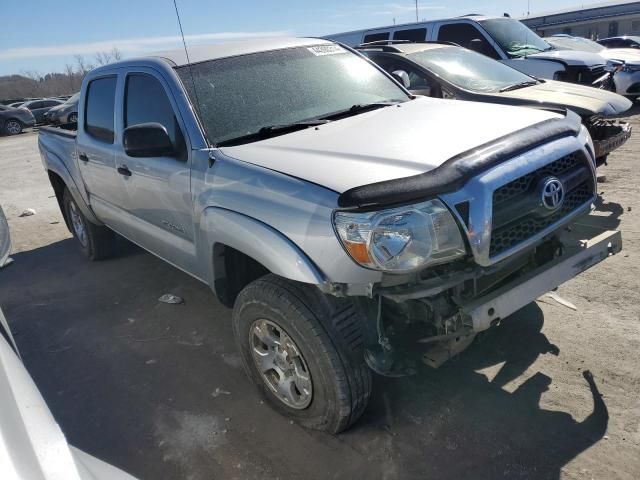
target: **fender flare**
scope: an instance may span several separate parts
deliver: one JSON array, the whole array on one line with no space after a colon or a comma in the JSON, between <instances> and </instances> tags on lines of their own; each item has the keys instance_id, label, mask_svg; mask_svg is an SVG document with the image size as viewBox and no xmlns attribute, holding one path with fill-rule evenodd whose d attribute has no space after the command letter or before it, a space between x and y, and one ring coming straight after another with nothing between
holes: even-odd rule
<instances>
[{"instance_id":1,"label":"fender flare","mask_svg":"<svg viewBox=\"0 0 640 480\"><path fill-rule=\"evenodd\" d=\"M54 153L47 151L43 151L44 161L48 172L52 172L60 177L76 203L86 218L92 223L99 225L104 225L97 218L85 200L85 199L69 171L62 160L60 160ZM61 203L61 209L63 208Z\"/></svg>"},{"instance_id":2,"label":"fender flare","mask_svg":"<svg viewBox=\"0 0 640 480\"><path fill-rule=\"evenodd\" d=\"M202 238L201 247L207 249L203 257L209 260L207 266L209 270L210 285L214 288L217 279L225 275L220 259L214 257L215 246L222 244L243 253L261 264L272 273L288 279L304 283L320 285L326 282L325 277L318 268L304 252L288 238L275 229L256 219L234 211L219 207L208 207L203 211L200 221L200 226Z\"/></svg>"}]
</instances>

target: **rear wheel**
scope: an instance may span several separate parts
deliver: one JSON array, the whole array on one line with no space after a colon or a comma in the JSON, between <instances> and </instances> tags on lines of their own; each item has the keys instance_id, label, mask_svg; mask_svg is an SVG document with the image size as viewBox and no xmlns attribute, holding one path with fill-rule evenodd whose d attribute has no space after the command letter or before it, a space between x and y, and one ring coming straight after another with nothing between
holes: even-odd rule
<instances>
[{"instance_id":1,"label":"rear wheel","mask_svg":"<svg viewBox=\"0 0 640 480\"><path fill-rule=\"evenodd\" d=\"M68 223L72 233L79 243L83 253L89 260L93 261L107 258L113 254L115 245L115 234L108 227L96 225L88 221L67 189L65 189L63 196L63 203Z\"/></svg>"},{"instance_id":2,"label":"rear wheel","mask_svg":"<svg viewBox=\"0 0 640 480\"><path fill-rule=\"evenodd\" d=\"M5 127L4 127L6 134L11 135L16 135L21 133L23 129L22 124L19 120L14 119L10 119L5 122Z\"/></svg>"},{"instance_id":3,"label":"rear wheel","mask_svg":"<svg viewBox=\"0 0 640 480\"><path fill-rule=\"evenodd\" d=\"M289 281L275 275L270 274L251 283L240 293L235 303L233 317L234 332L247 374L258 386L265 398L275 410L293 419L303 426L335 433L345 430L361 416L368 402L371 390L371 373L364 361L362 335L362 320L352 303L323 295L315 286Z\"/></svg>"}]
</instances>

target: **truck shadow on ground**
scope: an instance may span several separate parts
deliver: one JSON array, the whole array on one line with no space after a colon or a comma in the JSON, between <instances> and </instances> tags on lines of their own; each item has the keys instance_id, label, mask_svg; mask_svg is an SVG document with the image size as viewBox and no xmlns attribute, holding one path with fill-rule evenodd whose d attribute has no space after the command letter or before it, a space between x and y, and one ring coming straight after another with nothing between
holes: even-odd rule
<instances>
[{"instance_id":1,"label":"truck shadow on ground","mask_svg":"<svg viewBox=\"0 0 640 480\"><path fill-rule=\"evenodd\" d=\"M142 478L166 479L245 478L384 478L557 479L564 465L604 437L608 422L607 409L590 374L576 371L575 376L584 375L585 394L590 391L594 407L583 421L559 408L553 411L540 407L541 396L554 385L552 379L534 369L538 356L560 354L542 332L543 313L535 303L527 306L475 341L460 357L436 370L424 369L414 377L399 379L375 377L372 401L360 422L343 435L333 436L302 429L265 406L240 369L231 331L231 312L216 301L207 287L134 246L122 245L117 259L95 263L85 262L71 239L14 255L15 263L0 273L0 302L15 334L27 366L70 442ZM168 291L185 297L186 306L159 305L157 298ZM492 379L478 371L504 363ZM217 431L199 434L201 425Z\"/></svg>"},{"instance_id":2,"label":"truck shadow on ground","mask_svg":"<svg viewBox=\"0 0 640 480\"><path fill-rule=\"evenodd\" d=\"M591 413L582 422L561 411L544 409L540 405L541 396L552 386L552 379L541 372L526 373L540 354L558 355L558 349L540 332L543 322L542 312L536 304L530 304L481 338L457 359L439 370L422 372L419 376L398 381L384 379L376 385L376 394L367 414L366 421L389 433L388 449L392 452L389 458L399 478L428 478L427 471L443 478L526 478L559 479L562 467L603 437L608 423L607 408L589 371L575 374L585 376L584 389L591 392L593 404ZM504 363L492 379L476 371ZM502 387L517 379L522 383L511 393Z\"/></svg>"}]
</instances>

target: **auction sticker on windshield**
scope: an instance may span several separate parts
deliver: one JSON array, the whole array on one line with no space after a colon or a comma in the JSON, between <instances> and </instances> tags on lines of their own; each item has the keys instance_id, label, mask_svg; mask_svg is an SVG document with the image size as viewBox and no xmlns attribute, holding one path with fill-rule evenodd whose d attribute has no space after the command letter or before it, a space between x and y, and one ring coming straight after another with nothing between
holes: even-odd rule
<instances>
[{"instance_id":1,"label":"auction sticker on windshield","mask_svg":"<svg viewBox=\"0 0 640 480\"><path fill-rule=\"evenodd\" d=\"M312 53L317 56L331 55L333 54L344 53L345 49L338 45L318 45L316 46L308 47L308 50Z\"/></svg>"}]
</instances>

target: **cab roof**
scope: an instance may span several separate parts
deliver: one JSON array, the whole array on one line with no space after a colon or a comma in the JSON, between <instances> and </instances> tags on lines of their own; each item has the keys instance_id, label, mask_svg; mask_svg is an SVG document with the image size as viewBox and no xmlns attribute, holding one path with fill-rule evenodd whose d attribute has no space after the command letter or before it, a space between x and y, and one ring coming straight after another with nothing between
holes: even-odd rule
<instances>
[{"instance_id":1,"label":"cab roof","mask_svg":"<svg viewBox=\"0 0 640 480\"><path fill-rule=\"evenodd\" d=\"M387 45L363 45L356 48L359 51L382 51L390 53L397 53L410 54L423 51L432 50L443 48L452 48L456 46L445 43L441 43L433 42L431 43L391 43Z\"/></svg>"},{"instance_id":2,"label":"cab roof","mask_svg":"<svg viewBox=\"0 0 640 480\"><path fill-rule=\"evenodd\" d=\"M299 47L334 43L323 39L311 38L279 37L267 37L238 42L203 45L188 46L188 61L184 48L150 54L149 57L155 57L164 59L168 61L174 66L181 66L198 63L206 61L255 53Z\"/></svg>"}]
</instances>

